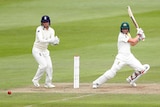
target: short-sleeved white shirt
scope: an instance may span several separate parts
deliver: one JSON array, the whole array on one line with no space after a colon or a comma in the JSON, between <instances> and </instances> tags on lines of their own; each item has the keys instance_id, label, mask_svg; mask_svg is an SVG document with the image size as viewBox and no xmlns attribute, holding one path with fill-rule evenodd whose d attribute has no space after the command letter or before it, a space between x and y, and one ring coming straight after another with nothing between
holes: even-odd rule
<instances>
[{"instance_id":1,"label":"short-sleeved white shirt","mask_svg":"<svg viewBox=\"0 0 160 107\"><path fill-rule=\"evenodd\" d=\"M130 34L126 35L128 34L122 34L124 33L120 32L118 38L118 44L117 42L118 49L118 53L117 57L120 59L126 59L127 58L132 54L130 48L131 46L129 42L128 43L129 38L131 38Z\"/></svg>"}]
</instances>

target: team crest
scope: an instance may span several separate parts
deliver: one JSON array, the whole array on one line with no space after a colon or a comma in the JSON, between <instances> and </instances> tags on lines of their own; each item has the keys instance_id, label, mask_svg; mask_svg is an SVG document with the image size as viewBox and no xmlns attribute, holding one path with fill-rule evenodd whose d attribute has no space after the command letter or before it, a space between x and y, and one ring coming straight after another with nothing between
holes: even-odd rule
<instances>
[{"instance_id":1,"label":"team crest","mask_svg":"<svg viewBox=\"0 0 160 107\"><path fill-rule=\"evenodd\" d=\"M123 26L127 26L126 22L125 24L124 22Z\"/></svg>"}]
</instances>

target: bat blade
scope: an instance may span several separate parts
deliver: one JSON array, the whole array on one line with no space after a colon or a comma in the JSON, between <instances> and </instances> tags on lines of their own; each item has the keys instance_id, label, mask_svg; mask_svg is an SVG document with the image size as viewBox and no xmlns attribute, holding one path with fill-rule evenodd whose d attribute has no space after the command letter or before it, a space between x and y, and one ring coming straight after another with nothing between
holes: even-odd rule
<instances>
[{"instance_id":1,"label":"bat blade","mask_svg":"<svg viewBox=\"0 0 160 107\"><path fill-rule=\"evenodd\" d=\"M128 12L129 16L134 24L136 28L139 28L139 26L135 19L135 18L131 9L129 5L128 8Z\"/></svg>"},{"instance_id":2,"label":"bat blade","mask_svg":"<svg viewBox=\"0 0 160 107\"><path fill-rule=\"evenodd\" d=\"M139 26L135 19L132 11L129 5L128 8L128 12L129 16L134 24L137 30L139 27ZM146 39L144 38L142 41L144 41Z\"/></svg>"}]
</instances>

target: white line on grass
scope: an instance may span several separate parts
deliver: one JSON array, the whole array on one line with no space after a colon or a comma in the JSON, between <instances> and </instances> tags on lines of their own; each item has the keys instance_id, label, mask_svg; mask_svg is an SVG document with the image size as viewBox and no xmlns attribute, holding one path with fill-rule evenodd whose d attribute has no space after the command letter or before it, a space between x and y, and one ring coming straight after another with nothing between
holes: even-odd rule
<instances>
[{"instance_id":1,"label":"white line on grass","mask_svg":"<svg viewBox=\"0 0 160 107\"><path fill-rule=\"evenodd\" d=\"M81 95L82 96L73 97L60 99L57 100L47 101L39 104L45 104L55 102L68 101L70 100L82 98L90 96L97 95L95 93L93 94ZM28 105L23 107L31 107L35 105L37 104L35 104L33 105Z\"/></svg>"}]
</instances>

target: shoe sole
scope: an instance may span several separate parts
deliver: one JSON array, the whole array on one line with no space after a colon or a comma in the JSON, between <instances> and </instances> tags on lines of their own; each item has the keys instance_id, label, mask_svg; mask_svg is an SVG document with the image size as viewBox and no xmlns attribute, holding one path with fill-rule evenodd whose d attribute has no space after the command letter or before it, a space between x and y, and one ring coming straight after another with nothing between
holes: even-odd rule
<instances>
[{"instance_id":1,"label":"shoe sole","mask_svg":"<svg viewBox=\"0 0 160 107\"><path fill-rule=\"evenodd\" d=\"M43 86L46 88L55 88L55 86L49 87L51 86Z\"/></svg>"},{"instance_id":2,"label":"shoe sole","mask_svg":"<svg viewBox=\"0 0 160 107\"><path fill-rule=\"evenodd\" d=\"M92 88L94 89L96 89L100 86L97 84L93 83Z\"/></svg>"},{"instance_id":3,"label":"shoe sole","mask_svg":"<svg viewBox=\"0 0 160 107\"><path fill-rule=\"evenodd\" d=\"M136 87L137 86L135 82L131 82L130 79L129 81L127 77L126 80L131 86Z\"/></svg>"},{"instance_id":4,"label":"shoe sole","mask_svg":"<svg viewBox=\"0 0 160 107\"><path fill-rule=\"evenodd\" d=\"M95 89L99 88L96 86L91 87L94 89Z\"/></svg>"}]
</instances>

